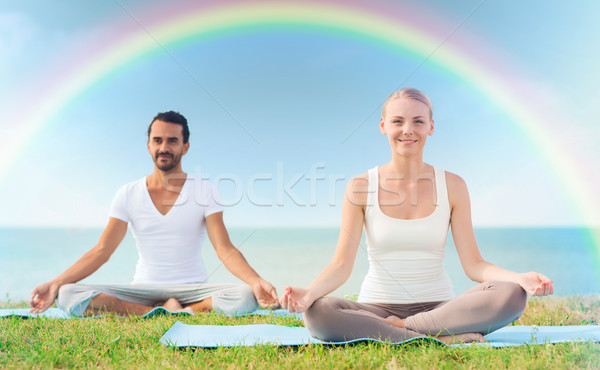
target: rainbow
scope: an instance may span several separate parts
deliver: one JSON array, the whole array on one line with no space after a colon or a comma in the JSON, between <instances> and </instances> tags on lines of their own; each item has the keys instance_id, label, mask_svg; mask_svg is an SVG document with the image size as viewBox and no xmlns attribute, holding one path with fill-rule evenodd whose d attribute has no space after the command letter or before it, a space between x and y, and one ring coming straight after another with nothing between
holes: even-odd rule
<instances>
[{"instance_id":1,"label":"rainbow","mask_svg":"<svg viewBox=\"0 0 600 370\"><path fill-rule=\"evenodd\" d=\"M284 28L311 29L326 33L335 33L344 37L357 38L415 55L422 59L430 57L428 62L466 82L476 91L498 106L546 160L548 170L555 173L584 225L586 220L598 220L597 211L588 200L597 197L587 185L573 160L556 150L558 144L544 126L541 118L506 85L495 71L490 70L471 53L443 39L446 35L423 29L422 23L411 23L407 16L399 13L397 8L392 12L383 2L321 1L288 1L284 2L262 1L228 1L194 4L190 2L179 8L157 10L149 23L146 19L134 28L119 30L120 34L99 47L97 53L81 61L37 100L39 108L33 111L22 123L20 130L5 149L14 156L12 161L0 162L0 181L4 180L11 166L37 131L69 104L73 100L108 75L167 46L204 36L235 32L243 32L256 27L279 29ZM600 232L589 227L590 244L593 248L600 272ZM415 19L414 14L422 13L415 9L403 9Z\"/></svg>"}]
</instances>

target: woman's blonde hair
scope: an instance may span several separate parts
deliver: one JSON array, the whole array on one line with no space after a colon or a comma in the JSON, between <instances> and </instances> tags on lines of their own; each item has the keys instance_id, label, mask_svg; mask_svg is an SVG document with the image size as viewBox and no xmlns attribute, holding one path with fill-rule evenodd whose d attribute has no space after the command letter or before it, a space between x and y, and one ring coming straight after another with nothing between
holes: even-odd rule
<instances>
[{"instance_id":1,"label":"woman's blonde hair","mask_svg":"<svg viewBox=\"0 0 600 370\"><path fill-rule=\"evenodd\" d=\"M391 94L386 100L383 105L382 116L385 117L386 108L389 103L393 100L399 98L407 98L419 101L423 103L428 107L429 111L430 119L432 118L432 105L431 101L428 96L419 90L412 88L404 88Z\"/></svg>"}]
</instances>

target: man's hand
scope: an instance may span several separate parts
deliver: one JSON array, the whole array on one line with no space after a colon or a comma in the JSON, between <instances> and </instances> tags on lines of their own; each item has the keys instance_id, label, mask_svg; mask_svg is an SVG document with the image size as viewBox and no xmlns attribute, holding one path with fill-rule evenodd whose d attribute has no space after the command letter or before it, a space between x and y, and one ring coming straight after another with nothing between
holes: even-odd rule
<instances>
[{"instance_id":1,"label":"man's hand","mask_svg":"<svg viewBox=\"0 0 600 370\"><path fill-rule=\"evenodd\" d=\"M40 285L35 288L31 294L30 305L33 308L29 311L32 313L40 313L45 311L49 307L53 304L58 294L59 288L58 284L49 282Z\"/></svg>"},{"instance_id":2,"label":"man's hand","mask_svg":"<svg viewBox=\"0 0 600 370\"><path fill-rule=\"evenodd\" d=\"M255 283L250 286L255 296L257 301L261 307L268 308L279 308L278 296L277 295L276 290L270 283L260 277Z\"/></svg>"}]
</instances>

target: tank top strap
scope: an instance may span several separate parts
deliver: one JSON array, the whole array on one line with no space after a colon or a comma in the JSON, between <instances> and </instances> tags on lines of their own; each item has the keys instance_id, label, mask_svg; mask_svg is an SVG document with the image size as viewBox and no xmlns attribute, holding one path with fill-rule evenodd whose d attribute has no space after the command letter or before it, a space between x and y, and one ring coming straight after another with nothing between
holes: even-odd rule
<instances>
[{"instance_id":1,"label":"tank top strap","mask_svg":"<svg viewBox=\"0 0 600 370\"><path fill-rule=\"evenodd\" d=\"M437 207L441 207L449 209L449 204L447 186L446 182L445 171L441 168L434 166L435 177L436 181Z\"/></svg>"},{"instance_id":2,"label":"tank top strap","mask_svg":"<svg viewBox=\"0 0 600 370\"><path fill-rule=\"evenodd\" d=\"M368 170L368 173L367 206L365 212L369 212L372 209L378 205L378 166Z\"/></svg>"}]
</instances>

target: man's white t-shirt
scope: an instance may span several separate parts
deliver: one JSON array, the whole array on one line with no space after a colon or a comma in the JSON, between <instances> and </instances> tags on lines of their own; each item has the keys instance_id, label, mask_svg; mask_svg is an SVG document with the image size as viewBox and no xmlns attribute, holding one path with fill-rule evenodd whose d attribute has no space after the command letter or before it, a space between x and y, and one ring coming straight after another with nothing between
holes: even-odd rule
<instances>
[{"instance_id":1,"label":"man's white t-shirt","mask_svg":"<svg viewBox=\"0 0 600 370\"><path fill-rule=\"evenodd\" d=\"M205 282L207 277L201 258L201 248L206 235L205 218L214 213L223 211L219 194L216 186L205 180L195 178L188 175L180 194L174 205L166 215L162 215L155 206L147 189L146 178L124 185L117 193L111 205L110 216L130 223L133 235L136 241L139 256L132 284L176 284Z\"/></svg>"}]
</instances>

